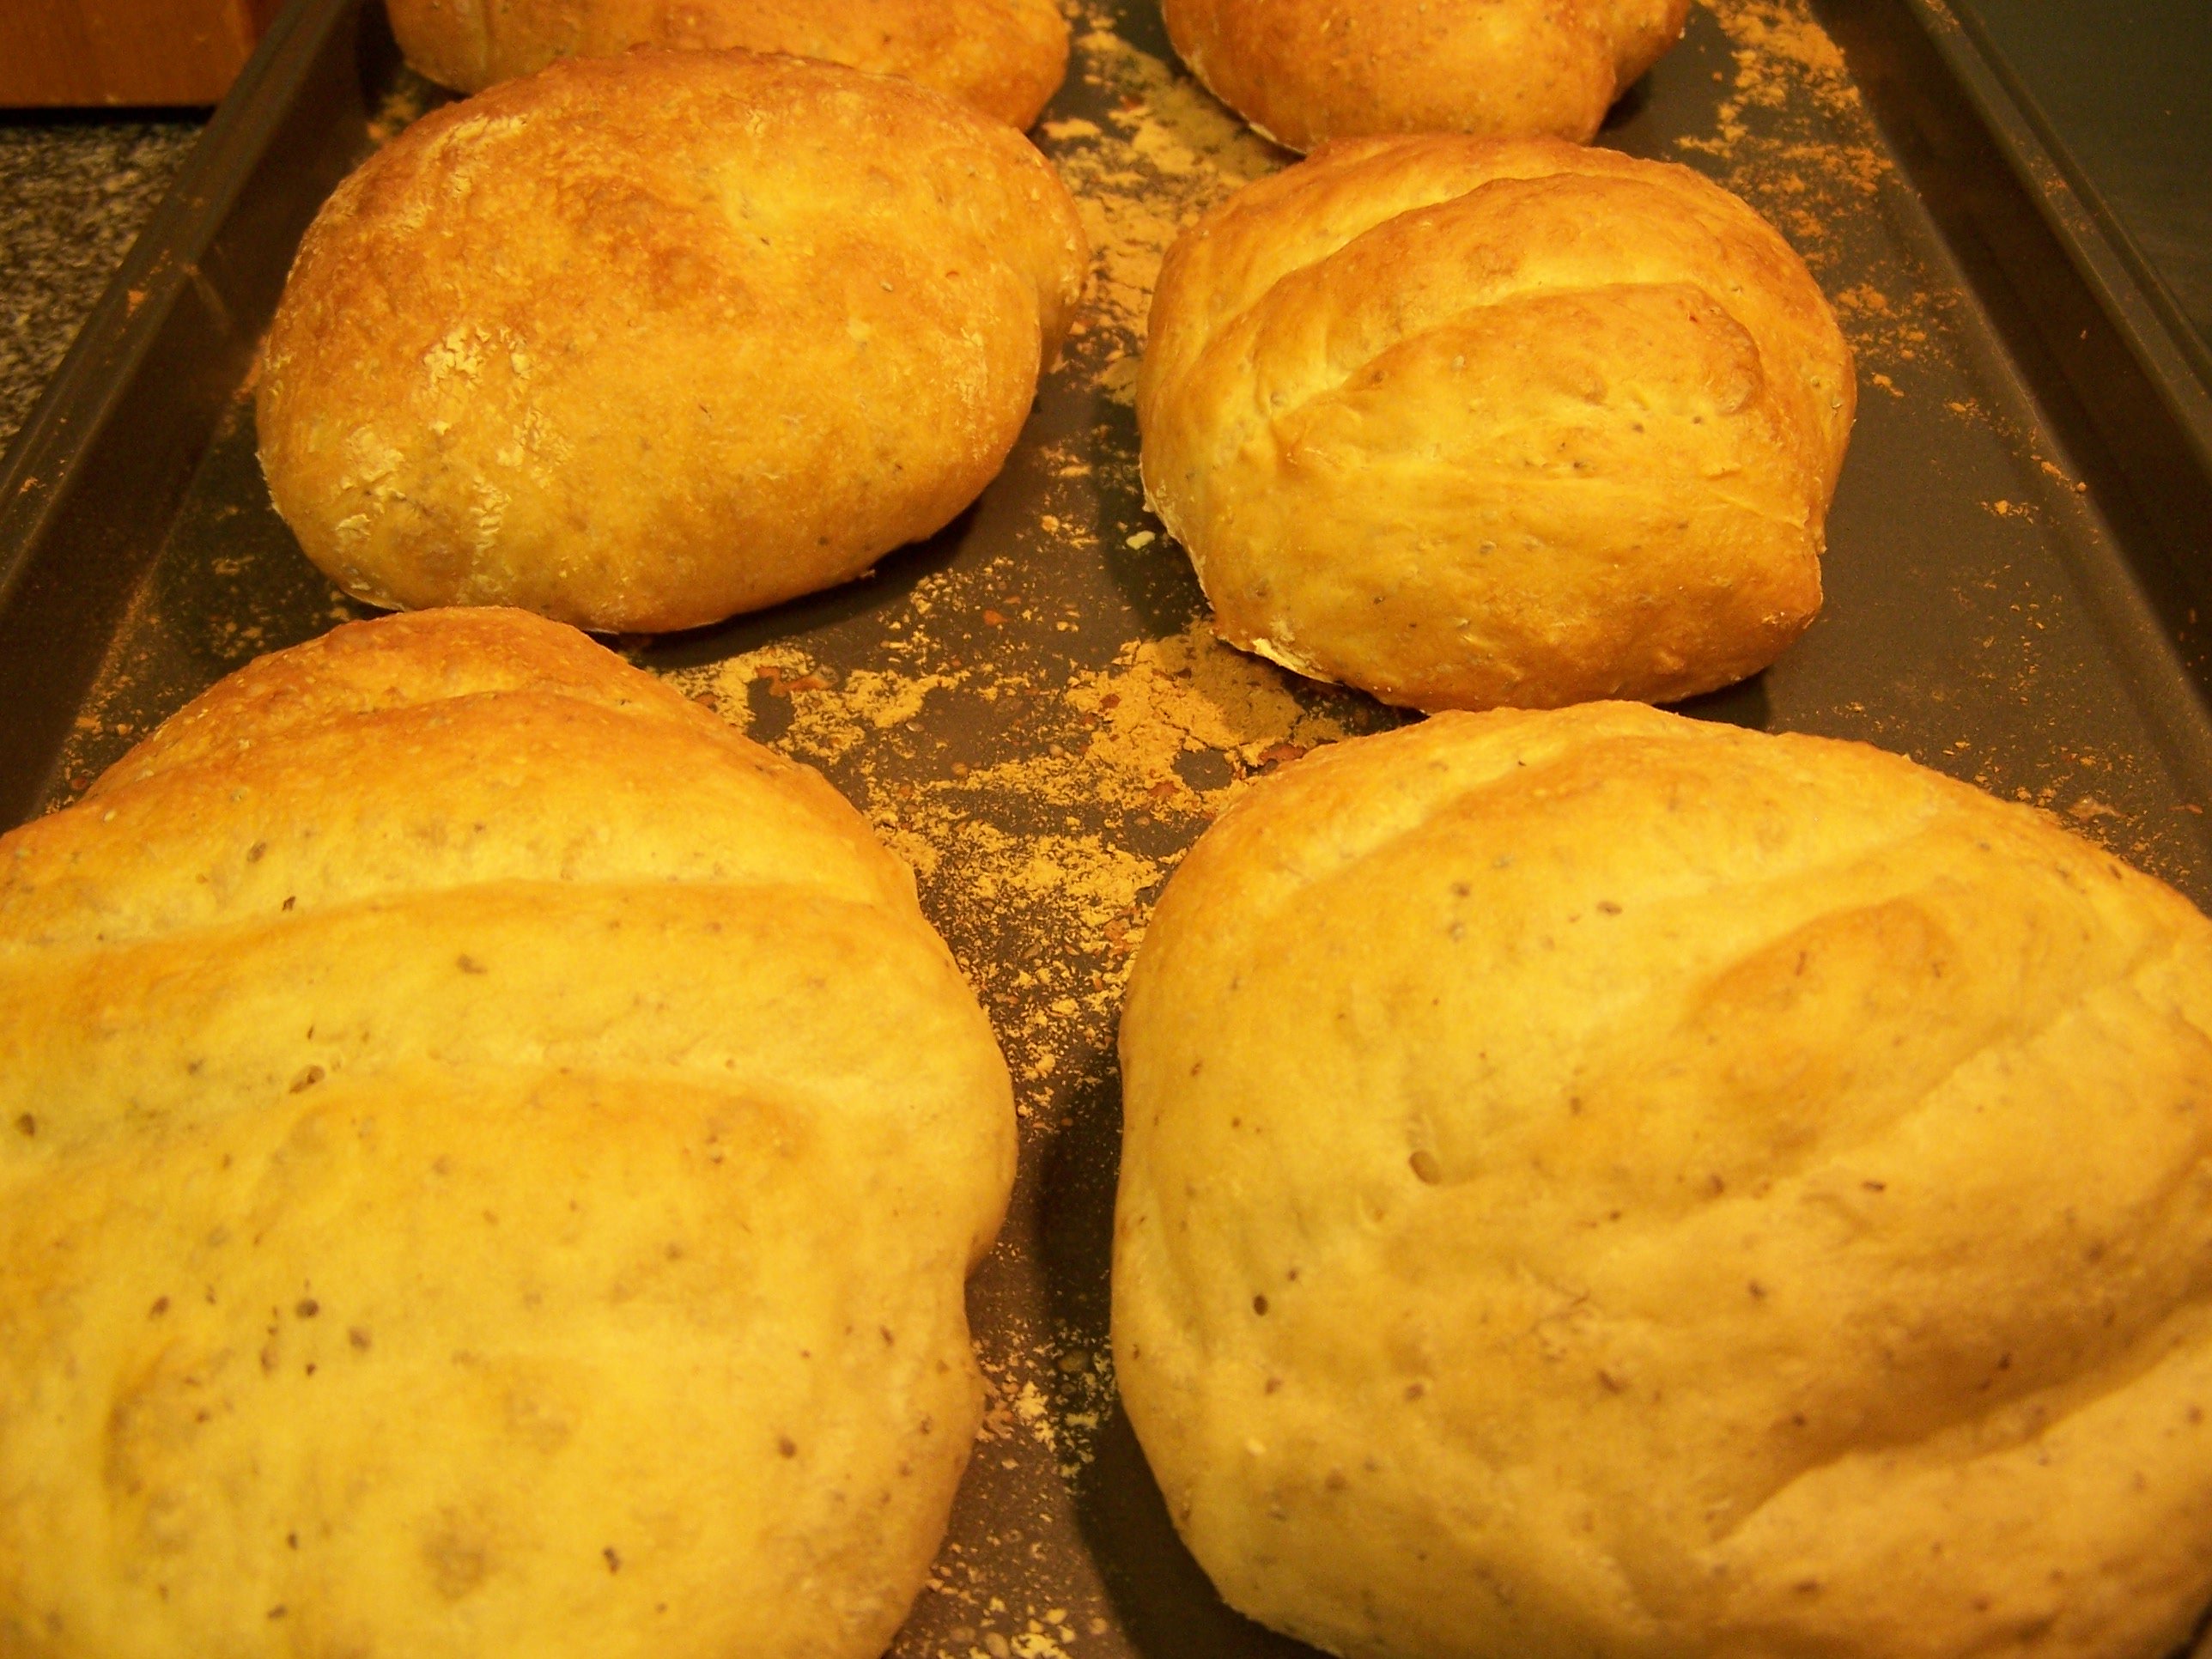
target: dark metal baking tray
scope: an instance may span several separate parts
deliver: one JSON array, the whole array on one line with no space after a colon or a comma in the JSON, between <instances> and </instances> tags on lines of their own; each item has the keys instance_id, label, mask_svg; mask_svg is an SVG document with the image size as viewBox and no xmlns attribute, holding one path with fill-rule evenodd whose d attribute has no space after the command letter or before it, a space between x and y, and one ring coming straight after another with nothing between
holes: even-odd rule
<instances>
[{"instance_id":1,"label":"dark metal baking tray","mask_svg":"<svg viewBox=\"0 0 2212 1659\"><path fill-rule=\"evenodd\" d=\"M919 866L923 900L990 1009L1019 1082L1024 1163L1007 1230L970 1292L994 1407L936 1571L896 1650L902 1656L1304 1653L1225 1611L1179 1546L1112 1393L1105 1296L1119 1109L1112 1033L1121 979L1158 884L1224 799L1311 743L1398 719L1354 694L1307 684L1210 641L1188 564L1141 507L1129 395L1147 268L1177 221L1238 178L1282 163L1176 71L1150 0L1095 0L1079 18L1073 71L1037 135L1083 198L1101 249L1091 306L1004 477L954 526L854 585L708 630L618 646L832 777ZM1834 299L1858 356L1861 416L1830 525L1826 610L1810 634L1766 674L1692 707L1703 716L1868 739L2048 810L2196 897L2212 901L2212 677L2200 611L2212 615L2212 435L2142 323L2162 320L2137 269L2074 234L2097 212L2011 95L2003 62L1938 0L1700 0L1684 43L1618 108L1600 142L1697 166L1747 197L1796 240ZM266 40L0 471L0 823L68 799L136 738L228 670L360 613L300 558L259 481L245 388L294 243L325 192L377 138L440 96L403 70L374 0L298 0Z\"/></svg>"}]
</instances>

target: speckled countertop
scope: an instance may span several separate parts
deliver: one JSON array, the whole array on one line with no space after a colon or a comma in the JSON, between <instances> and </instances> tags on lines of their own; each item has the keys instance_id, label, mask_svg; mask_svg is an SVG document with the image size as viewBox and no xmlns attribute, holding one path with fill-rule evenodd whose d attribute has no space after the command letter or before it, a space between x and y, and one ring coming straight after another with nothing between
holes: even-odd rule
<instances>
[{"instance_id":1,"label":"speckled countertop","mask_svg":"<svg viewBox=\"0 0 2212 1659\"><path fill-rule=\"evenodd\" d=\"M83 113L0 116L0 453L11 443L112 275L179 172L205 122L204 112L161 112L155 118Z\"/></svg>"}]
</instances>

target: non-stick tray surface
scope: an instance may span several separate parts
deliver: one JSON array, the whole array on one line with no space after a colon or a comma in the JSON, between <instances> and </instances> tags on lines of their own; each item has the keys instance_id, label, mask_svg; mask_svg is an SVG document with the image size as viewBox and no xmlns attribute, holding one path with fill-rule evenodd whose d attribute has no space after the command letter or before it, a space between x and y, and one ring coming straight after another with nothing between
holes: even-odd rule
<instances>
[{"instance_id":1,"label":"non-stick tray surface","mask_svg":"<svg viewBox=\"0 0 2212 1659\"><path fill-rule=\"evenodd\" d=\"M1310 684L1215 642L1187 561L1141 506L1131 393L1152 272L1174 232L1207 204L1291 159L1247 133L1176 66L1150 0L1093 0L1079 20L1070 80L1035 134L1082 202L1098 258L1079 328L1004 476L950 529L851 586L697 634L615 643L766 741L823 769L917 870L923 901L991 1012L1018 1085L1024 1161L1007 1229L970 1290L977 1339L994 1389L988 1423L933 1578L896 1650L902 1656L1305 1653L1225 1611L1178 1544L1114 1395L1105 1296L1120 1107L1112 1040L1121 987L1154 896L1183 850L1249 782L1316 744L1399 720L1359 695ZM1755 726L1868 739L2051 812L2195 896L2212 902L2212 738L2197 613L2206 482L2172 410L2051 234L2035 191L2007 166L1937 41L1948 15L1929 0L1699 0L1686 40L1616 111L1600 142L1698 167L1747 198L1797 244L1834 302L1857 356L1861 414L1830 526L1826 609L1811 632L1769 672L1689 711ZM0 823L63 801L182 702L245 660L362 614L307 565L269 505L254 457L249 391L252 355L300 229L343 168L441 95L401 69L373 0L301 0L282 22L9 459L0 532Z\"/></svg>"}]
</instances>

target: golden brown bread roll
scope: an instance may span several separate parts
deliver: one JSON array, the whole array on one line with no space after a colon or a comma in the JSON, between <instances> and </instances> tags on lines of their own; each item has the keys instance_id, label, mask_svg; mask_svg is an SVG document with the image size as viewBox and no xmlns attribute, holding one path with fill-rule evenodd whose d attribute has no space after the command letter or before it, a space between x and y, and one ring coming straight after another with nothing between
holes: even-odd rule
<instances>
[{"instance_id":1,"label":"golden brown bread roll","mask_svg":"<svg viewBox=\"0 0 2212 1659\"><path fill-rule=\"evenodd\" d=\"M1680 39L1688 0L1480 0L1480 4L1423 0L1161 0L1173 46L1200 82L1267 137L1294 150L1307 151L1332 138L1398 133L1461 132L1486 137L1553 137L1583 143L1593 137L1611 104Z\"/></svg>"},{"instance_id":2,"label":"golden brown bread roll","mask_svg":"<svg viewBox=\"0 0 2212 1659\"><path fill-rule=\"evenodd\" d=\"M568 629L514 612L472 611L362 623L257 663L215 687L108 774L81 803L0 840L0 1652L48 1659L204 1659L209 1654L866 1658L884 1650L925 1576L980 1416L963 1279L999 1224L1014 1163L1011 1089L988 1028L896 863L835 792Z\"/></svg>"},{"instance_id":3,"label":"golden brown bread roll","mask_svg":"<svg viewBox=\"0 0 2212 1659\"><path fill-rule=\"evenodd\" d=\"M1256 789L1212 827L1170 882L1135 963L1121 1032L1126 1114L1113 1284L1117 1379L1178 1527L1231 1604L1343 1656L1806 1656L1864 1659L2021 1654L2164 1659L2212 1597L2212 927L2177 894L2032 814L1868 747L1763 735L1620 704L1451 716L1322 750Z\"/></svg>"},{"instance_id":4,"label":"golden brown bread roll","mask_svg":"<svg viewBox=\"0 0 2212 1659\"><path fill-rule=\"evenodd\" d=\"M307 232L273 325L257 398L262 459L276 505L316 563L355 597L374 605L512 604L596 629L668 629L705 623L851 578L894 547L935 532L966 507L1000 470L1066 326L1088 256L1074 206L1050 167L1018 133L908 83L814 62L738 53L643 52L564 63L425 117L344 181Z\"/></svg>"},{"instance_id":5,"label":"golden brown bread roll","mask_svg":"<svg viewBox=\"0 0 2212 1659\"><path fill-rule=\"evenodd\" d=\"M1431 137L1348 141L1238 193L1171 248L1156 290L1138 394L1144 478L1152 505L1192 556L1224 638L1298 671L1420 708L1552 705L1608 696L1670 701L1729 683L1764 667L1805 629L1819 606L1824 525L1855 409L1850 354L1803 262L1742 202L1684 168L1553 143Z\"/></svg>"},{"instance_id":6,"label":"golden brown bread roll","mask_svg":"<svg viewBox=\"0 0 2212 1659\"><path fill-rule=\"evenodd\" d=\"M664 0L386 0L392 29L410 64L434 81L470 93L541 69L559 58L605 56L638 46L693 49L738 48L823 59L917 82L1020 128L1032 124L1065 77L1068 29L1054 0L694 0L675 6Z\"/></svg>"}]
</instances>

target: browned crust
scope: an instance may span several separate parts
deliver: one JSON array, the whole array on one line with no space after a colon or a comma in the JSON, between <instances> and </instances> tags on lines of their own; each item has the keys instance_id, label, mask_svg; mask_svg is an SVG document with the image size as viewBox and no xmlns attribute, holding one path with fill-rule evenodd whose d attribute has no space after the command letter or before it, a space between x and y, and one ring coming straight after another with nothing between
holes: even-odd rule
<instances>
[{"instance_id":1,"label":"browned crust","mask_svg":"<svg viewBox=\"0 0 2212 1659\"><path fill-rule=\"evenodd\" d=\"M357 599L390 607L507 602L592 629L660 629L699 625L852 577L891 548L934 532L969 503L1003 464L1066 325L1088 258L1077 210L1048 162L1013 131L912 83L797 58L641 50L617 58L572 59L425 117L341 185L307 233L273 325L256 401L263 463L276 503L310 556Z\"/></svg>"},{"instance_id":2,"label":"browned crust","mask_svg":"<svg viewBox=\"0 0 2212 1659\"><path fill-rule=\"evenodd\" d=\"M0 1650L28 1631L42 1659L251 1651L272 1639L329 1653L875 1659L925 1580L981 1413L962 1286L1002 1216L1015 1157L1012 1092L987 1021L916 905L909 876L821 778L757 746L574 631L515 611L432 611L356 624L255 664L212 689L129 756L82 802L0 838Z\"/></svg>"},{"instance_id":3,"label":"browned crust","mask_svg":"<svg viewBox=\"0 0 2212 1659\"><path fill-rule=\"evenodd\" d=\"M1277 143L1303 152L1334 137L1453 131L1486 137L1553 137L1587 143L1613 102L1680 38L1688 0L1474 0L1474 3L1423 3L1421 0L1164 0L1164 18L1175 48L1208 88Z\"/></svg>"},{"instance_id":4,"label":"browned crust","mask_svg":"<svg viewBox=\"0 0 2212 1659\"><path fill-rule=\"evenodd\" d=\"M1590 1654L2154 1659L2184 1643L2212 1587L2212 927L2181 896L2039 815L1868 747L1593 703L1566 711L1450 714L1322 750L1248 793L1209 830L1169 883L1137 957L1121 1030L1125 1115L1112 1316L1120 1393L1179 1527L1233 1606L1334 1652L1362 1658Z\"/></svg>"},{"instance_id":5,"label":"browned crust","mask_svg":"<svg viewBox=\"0 0 2212 1659\"><path fill-rule=\"evenodd\" d=\"M923 84L1021 129L1031 125L1064 79L1068 50L1068 27L1054 0L386 0L393 29L410 65L433 80L469 93L538 70L561 58L606 56L641 46L690 49L736 48L819 58Z\"/></svg>"},{"instance_id":6,"label":"browned crust","mask_svg":"<svg viewBox=\"0 0 2212 1659\"><path fill-rule=\"evenodd\" d=\"M1818 611L1824 515L1841 465L1855 404L1850 356L1817 284L1782 238L1738 199L1686 169L1560 143L1436 137L1346 140L1239 193L1177 240L1157 285L1138 397L1144 477L1153 506L1193 556L1225 638L1292 666L1414 708L1547 706L1611 696L1668 701L1736 680L1773 660Z\"/></svg>"}]
</instances>

